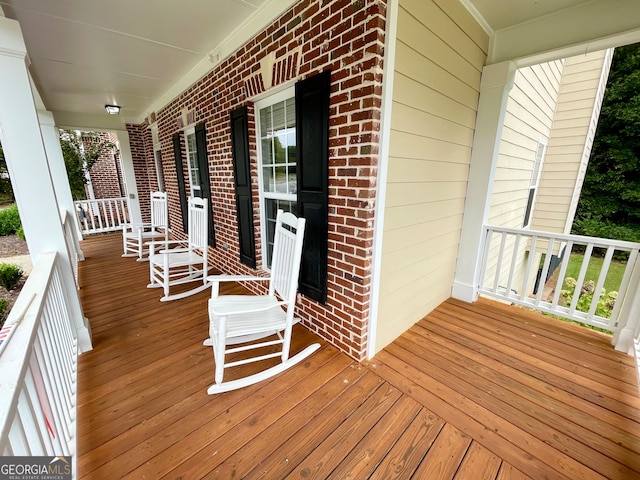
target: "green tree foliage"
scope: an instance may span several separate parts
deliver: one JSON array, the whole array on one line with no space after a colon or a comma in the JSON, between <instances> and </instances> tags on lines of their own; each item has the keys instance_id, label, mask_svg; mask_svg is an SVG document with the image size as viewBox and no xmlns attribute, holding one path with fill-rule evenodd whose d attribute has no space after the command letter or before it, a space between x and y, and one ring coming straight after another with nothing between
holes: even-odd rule
<instances>
[{"instance_id":1,"label":"green tree foliage","mask_svg":"<svg viewBox=\"0 0 640 480\"><path fill-rule=\"evenodd\" d=\"M6 160L3 153L2 145L0 145L0 203L12 203L15 201L11 183L8 171Z\"/></svg>"},{"instance_id":2,"label":"green tree foliage","mask_svg":"<svg viewBox=\"0 0 640 480\"><path fill-rule=\"evenodd\" d=\"M640 141L640 43L616 48L613 60L594 142L574 224L574 233L598 236L598 231L609 231L609 239L614 230L624 237L636 237L640 224ZM622 240L637 240L637 238L618 238Z\"/></svg>"},{"instance_id":3,"label":"green tree foliage","mask_svg":"<svg viewBox=\"0 0 640 480\"><path fill-rule=\"evenodd\" d=\"M87 182L86 172L90 170L101 155L116 147L114 144L106 140L98 132L80 132L72 130L60 130L60 142L71 191L74 200L86 199L85 185Z\"/></svg>"}]
</instances>

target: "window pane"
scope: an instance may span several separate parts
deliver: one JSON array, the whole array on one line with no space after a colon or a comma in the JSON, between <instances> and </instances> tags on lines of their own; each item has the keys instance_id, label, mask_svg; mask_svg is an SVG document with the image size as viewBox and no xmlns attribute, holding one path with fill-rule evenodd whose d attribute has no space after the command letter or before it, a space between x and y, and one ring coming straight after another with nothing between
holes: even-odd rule
<instances>
[{"instance_id":1,"label":"window pane","mask_svg":"<svg viewBox=\"0 0 640 480\"><path fill-rule=\"evenodd\" d=\"M278 209L296 214L297 207L296 202L271 199L265 199L265 203L267 239L267 268L271 268L271 260L273 252L273 245L275 234L275 223Z\"/></svg>"},{"instance_id":2,"label":"window pane","mask_svg":"<svg viewBox=\"0 0 640 480\"><path fill-rule=\"evenodd\" d=\"M263 165L273 164L272 157L272 143L271 139L263 139L261 142L261 153L262 161Z\"/></svg>"},{"instance_id":3,"label":"window pane","mask_svg":"<svg viewBox=\"0 0 640 480\"><path fill-rule=\"evenodd\" d=\"M272 106L272 123L273 121L272 129L274 132L282 130L286 127L285 118L285 106L283 101Z\"/></svg>"},{"instance_id":4,"label":"window pane","mask_svg":"<svg viewBox=\"0 0 640 480\"><path fill-rule=\"evenodd\" d=\"M271 167L265 167L267 168L263 168L263 190L266 192L270 192L274 191L274 187L273 168Z\"/></svg>"},{"instance_id":5,"label":"window pane","mask_svg":"<svg viewBox=\"0 0 640 480\"><path fill-rule=\"evenodd\" d=\"M286 144L286 134L283 132L279 132L277 136L273 138L274 149L275 161L277 163L287 163Z\"/></svg>"},{"instance_id":6,"label":"window pane","mask_svg":"<svg viewBox=\"0 0 640 480\"><path fill-rule=\"evenodd\" d=\"M266 137L272 130L271 113L271 109L272 108L268 107L260 110L260 121L261 127L262 137Z\"/></svg>"},{"instance_id":7,"label":"window pane","mask_svg":"<svg viewBox=\"0 0 640 480\"><path fill-rule=\"evenodd\" d=\"M275 167L275 191L279 193L287 193L287 181L288 183L287 174L287 168L283 166L281 167Z\"/></svg>"},{"instance_id":8,"label":"window pane","mask_svg":"<svg viewBox=\"0 0 640 480\"><path fill-rule=\"evenodd\" d=\"M286 100L286 128L295 128L295 98L290 99Z\"/></svg>"}]
</instances>

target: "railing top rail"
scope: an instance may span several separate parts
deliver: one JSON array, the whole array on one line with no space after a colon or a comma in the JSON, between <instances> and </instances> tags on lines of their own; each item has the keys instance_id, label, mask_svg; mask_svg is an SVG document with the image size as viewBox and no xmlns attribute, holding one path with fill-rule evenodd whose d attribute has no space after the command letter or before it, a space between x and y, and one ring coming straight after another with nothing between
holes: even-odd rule
<instances>
[{"instance_id":1,"label":"railing top rail","mask_svg":"<svg viewBox=\"0 0 640 480\"><path fill-rule=\"evenodd\" d=\"M640 243L586 236L539 231L534 230L509 228L492 225L484 225L485 230L489 230L497 232L517 235L532 236L547 239L551 239L582 244L592 244L596 247L601 247L605 248L612 246L621 250L640 250Z\"/></svg>"}]
</instances>

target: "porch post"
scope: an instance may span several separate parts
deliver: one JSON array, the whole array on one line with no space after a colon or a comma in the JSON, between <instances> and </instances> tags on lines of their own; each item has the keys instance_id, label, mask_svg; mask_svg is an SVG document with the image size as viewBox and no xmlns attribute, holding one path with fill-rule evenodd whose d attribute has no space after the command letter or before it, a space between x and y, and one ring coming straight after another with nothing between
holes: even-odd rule
<instances>
[{"instance_id":1,"label":"porch post","mask_svg":"<svg viewBox=\"0 0 640 480\"><path fill-rule=\"evenodd\" d=\"M0 16L0 102L0 132L15 197L32 261L37 262L42 253L56 251L60 258L61 282L68 300L71 317L77 332L78 347L81 352L91 349L91 342L87 319L83 315L67 250L56 197L52 182L26 64L27 52L18 22Z\"/></svg>"},{"instance_id":2,"label":"porch post","mask_svg":"<svg viewBox=\"0 0 640 480\"><path fill-rule=\"evenodd\" d=\"M631 277L628 289L626 294L618 316L618 329L612 338L611 342L615 349L633 355L636 347L634 343L640 340L640 260L636 260Z\"/></svg>"},{"instance_id":3,"label":"porch post","mask_svg":"<svg viewBox=\"0 0 640 480\"><path fill-rule=\"evenodd\" d=\"M81 261L84 258L79 244L78 239L82 238L81 230L78 224L76 215L74 202L71 193L63 155L60 143L59 133L55 125L53 115L49 112L38 111L38 115L39 121L53 186L58 203L59 209L64 209L70 214L76 228L75 246Z\"/></svg>"},{"instance_id":4,"label":"porch post","mask_svg":"<svg viewBox=\"0 0 640 480\"><path fill-rule=\"evenodd\" d=\"M139 201L136 179L130 146L128 132L120 130L116 132L119 146L122 169L130 217L131 223L142 223L142 219Z\"/></svg>"},{"instance_id":5,"label":"porch post","mask_svg":"<svg viewBox=\"0 0 640 480\"><path fill-rule=\"evenodd\" d=\"M471 158L464 213L457 263L452 292L452 297L469 302L477 301L482 252L484 248L483 227L488 219L495 173L508 97L513 84L516 68L513 61L484 66L482 75L479 100Z\"/></svg>"}]
</instances>

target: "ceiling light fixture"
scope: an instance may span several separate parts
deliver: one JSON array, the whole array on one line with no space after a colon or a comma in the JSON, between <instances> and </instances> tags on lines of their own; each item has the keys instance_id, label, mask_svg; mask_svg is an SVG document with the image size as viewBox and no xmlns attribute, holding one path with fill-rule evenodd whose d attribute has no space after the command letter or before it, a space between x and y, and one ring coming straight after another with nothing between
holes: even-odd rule
<instances>
[{"instance_id":1,"label":"ceiling light fixture","mask_svg":"<svg viewBox=\"0 0 640 480\"><path fill-rule=\"evenodd\" d=\"M121 107L117 105L105 105L105 109L108 114L113 115L118 115Z\"/></svg>"}]
</instances>

